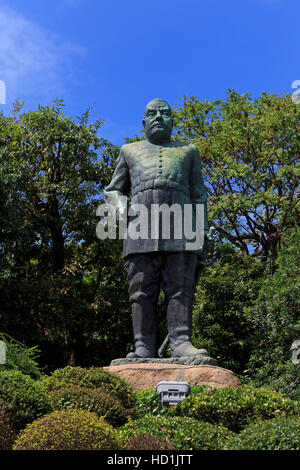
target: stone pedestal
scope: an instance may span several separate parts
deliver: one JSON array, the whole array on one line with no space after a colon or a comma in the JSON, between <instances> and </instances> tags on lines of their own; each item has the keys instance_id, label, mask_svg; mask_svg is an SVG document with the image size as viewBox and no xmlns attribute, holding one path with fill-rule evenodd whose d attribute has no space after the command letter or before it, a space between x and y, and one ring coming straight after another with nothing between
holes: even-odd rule
<instances>
[{"instance_id":1,"label":"stone pedestal","mask_svg":"<svg viewBox=\"0 0 300 470\"><path fill-rule=\"evenodd\" d=\"M152 361L144 359L139 363L137 359L115 359L110 366L103 368L119 376L128 382L134 390L142 389L146 389L150 387L155 387L161 381L171 381L178 380L188 382L191 386L195 384L204 385L217 388L232 387L240 385L240 382L233 372L215 365L207 365L183 364L178 357L175 362L166 362L167 359L152 359ZM120 363L119 361L128 361ZM118 364L114 363L118 361Z\"/></svg>"},{"instance_id":2,"label":"stone pedestal","mask_svg":"<svg viewBox=\"0 0 300 470\"><path fill-rule=\"evenodd\" d=\"M123 358L115 359L111 361L110 366L115 366L131 364L167 364L190 365L210 365L219 366L216 360L212 358L207 355L202 355L196 357L160 358Z\"/></svg>"}]
</instances>

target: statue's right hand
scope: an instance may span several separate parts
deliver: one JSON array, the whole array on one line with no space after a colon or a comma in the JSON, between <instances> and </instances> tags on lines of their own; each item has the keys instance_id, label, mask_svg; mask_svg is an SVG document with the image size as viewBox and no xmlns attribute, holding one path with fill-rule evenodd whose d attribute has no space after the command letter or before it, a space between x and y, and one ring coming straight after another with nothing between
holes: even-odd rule
<instances>
[{"instance_id":1,"label":"statue's right hand","mask_svg":"<svg viewBox=\"0 0 300 470\"><path fill-rule=\"evenodd\" d=\"M117 224L125 223L127 219L127 208L125 207L119 207L116 212L116 220Z\"/></svg>"}]
</instances>

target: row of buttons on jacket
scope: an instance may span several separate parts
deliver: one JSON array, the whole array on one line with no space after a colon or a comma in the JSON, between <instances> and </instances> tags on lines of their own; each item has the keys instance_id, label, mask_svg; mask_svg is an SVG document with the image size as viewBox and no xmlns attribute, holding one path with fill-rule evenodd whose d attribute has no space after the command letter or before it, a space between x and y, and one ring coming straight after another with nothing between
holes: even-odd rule
<instances>
[{"instance_id":1,"label":"row of buttons on jacket","mask_svg":"<svg viewBox=\"0 0 300 470\"><path fill-rule=\"evenodd\" d=\"M162 147L159 147L159 153L158 157L159 155L158 162L158 174L161 175L162 173Z\"/></svg>"}]
</instances>

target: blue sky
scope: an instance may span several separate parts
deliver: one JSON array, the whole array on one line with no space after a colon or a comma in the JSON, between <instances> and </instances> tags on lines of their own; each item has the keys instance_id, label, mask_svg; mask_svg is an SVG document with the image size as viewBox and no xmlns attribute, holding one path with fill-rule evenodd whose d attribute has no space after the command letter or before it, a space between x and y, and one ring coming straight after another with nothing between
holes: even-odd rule
<instances>
[{"instance_id":1,"label":"blue sky","mask_svg":"<svg viewBox=\"0 0 300 470\"><path fill-rule=\"evenodd\" d=\"M161 97L167 100L171 106L181 102L182 95L197 96L201 99L224 99L229 88L259 96L263 91L281 94L293 91L292 82L300 79L299 38L300 0L153 0L146 2L142 0L8 0L0 1L0 79L6 83L6 104L0 104L0 108L7 114L16 96L25 101L25 110L34 109L40 104L45 105L55 98L64 99L68 116L78 116L93 104L92 119L105 118L105 123L99 135L117 144L124 144L124 138L140 134L144 107L152 98Z\"/></svg>"}]
</instances>

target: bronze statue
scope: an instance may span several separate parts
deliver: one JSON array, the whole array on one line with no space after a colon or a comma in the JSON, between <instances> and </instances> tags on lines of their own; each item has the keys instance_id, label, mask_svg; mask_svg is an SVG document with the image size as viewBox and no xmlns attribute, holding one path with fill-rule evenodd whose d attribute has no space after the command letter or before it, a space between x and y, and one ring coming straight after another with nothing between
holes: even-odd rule
<instances>
[{"instance_id":1,"label":"bronze statue","mask_svg":"<svg viewBox=\"0 0 300 470\"><path fill-rule=\"evenodd\" d=\"M157 320L156 307L161 285L165 296L169 337L172 357L191 357L207 355L207 350L197 349L191 343L192 327L192 305L199 261L201 262L202 246L189 245L185 232L179 237L173 234L178 227L178 220L171 222L170 237L163 237L159 223L160 219L150 216L142 228L148 235L140 238L127 236L124 240L124 255L129 287L129 300L131 305L133 329L135 342L135 351L128 354L127 358L154 358L156 354L156 338ZM104 190L105 201L115 207L120 221L128 209L124 201L124 196L131 195L131 206L144 207L149 209L163 204L167 207L180 208L183 213L186 207L192 207L191 223L194 229L197 225L195 208L198 204L202 208L204 239L208 234L207 209L206 204L207 196L202 177L200 158L197 148L193 145L171 140L171 135L173 126L171 109L167 102L161 99L154 99L146 106L143 123L146 136L146 140L134 142L122 146L113 177L109 186ZM128 230L136 223L136 215L129 213ZM184 223L179 219L179 225Z\"/></svg>"}]
</instances>

